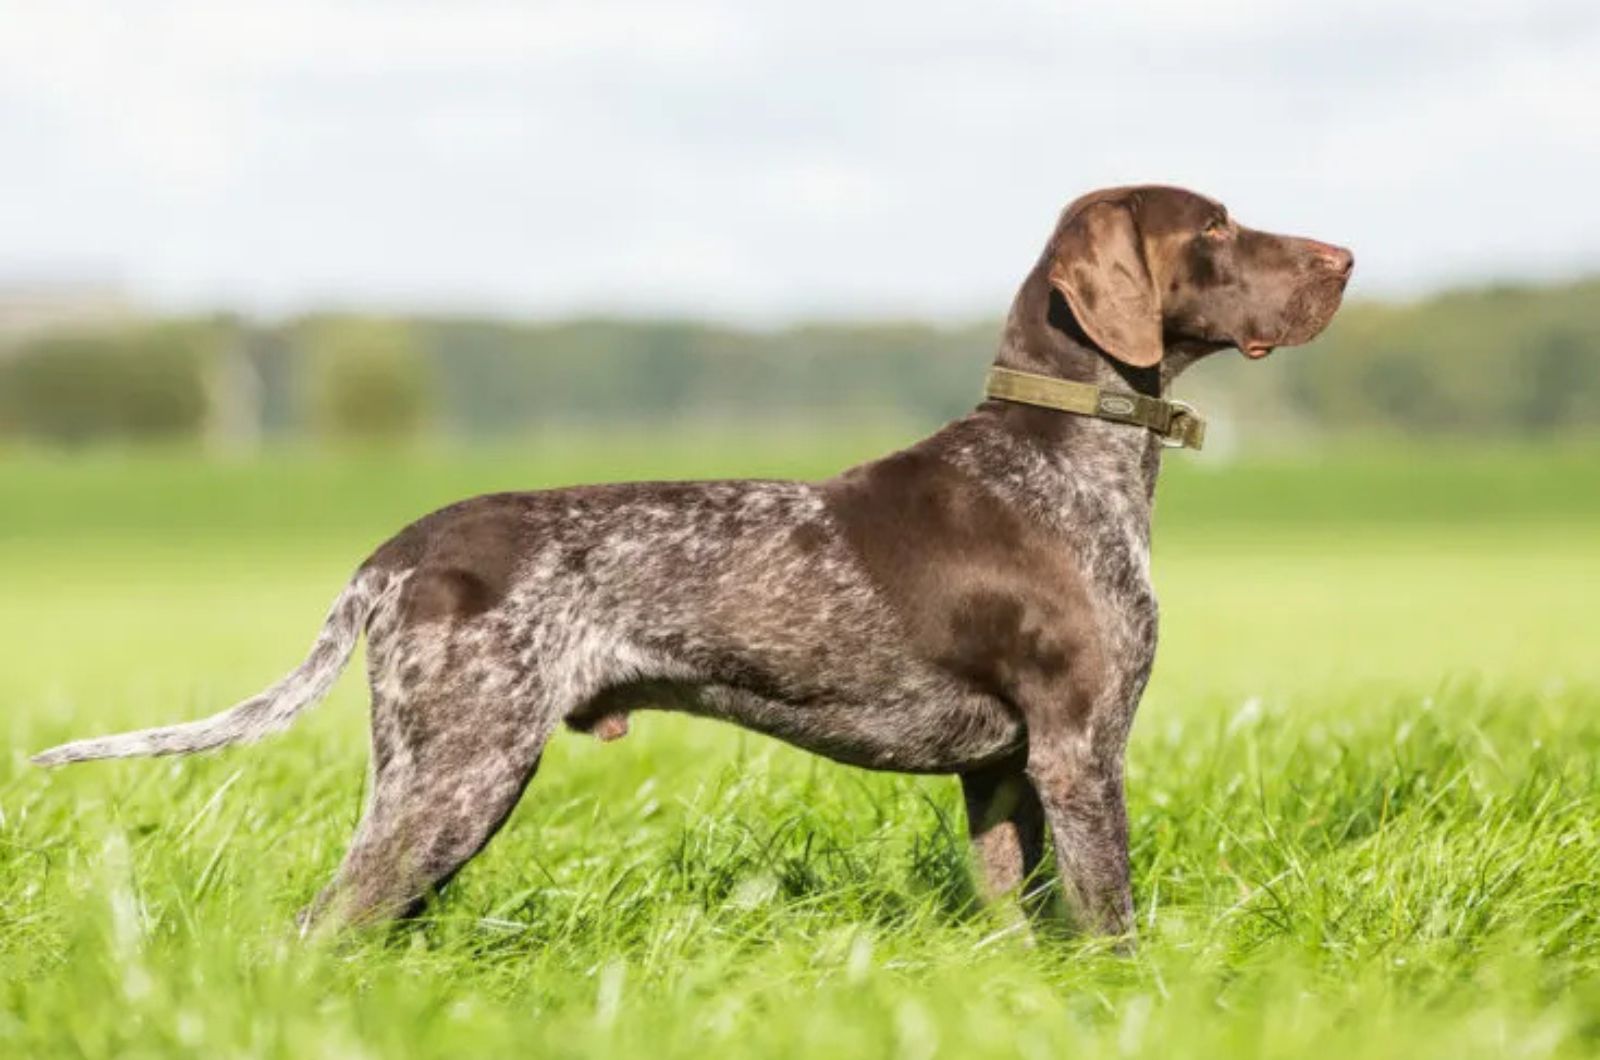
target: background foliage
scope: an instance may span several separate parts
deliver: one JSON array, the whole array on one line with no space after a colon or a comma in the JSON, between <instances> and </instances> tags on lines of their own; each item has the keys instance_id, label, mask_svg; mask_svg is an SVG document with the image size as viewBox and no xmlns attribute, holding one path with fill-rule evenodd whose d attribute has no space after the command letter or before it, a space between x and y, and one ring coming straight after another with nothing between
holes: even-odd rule
<instances>
[{"instance_id":1,"label":"background foliage","mask_svg":"<svg viewBox=\"0 0 1600 1060\"><path fill-rule=\"evenodd\" d=\"M946 328L917 323L807 324L764 332L696 322L596 319L531 324L489 319L344 317L324 315L269 327L231 320L157 322L92 333L42 336L0 355L0 427L15 437L57 443L214 436L390 441L435 432L467 440L514 436L575 423L840 421L872 416L919 424L938 422L970 407L999 329L994 320ZM1223 433L1251 437L1377 431L1418 435L1531 437L1590 431L1600 425L1600 283L1599 279L1563 286L1498 288L1452 292L1409 304L1357 303L1346 307L1327 334L1308 349L1283 351L1264 367L1224 353L1179 383L1183 395L1202 402Z\"/></svg>"},{"instance_id":2,"label":"background foliage","mask_svg":"<svg viewBox=\"0 0 1600 1060\"><path fill-rule=\"evenodd\" d=\"M0 362L0 423L11 433L48 442L68 445L110 440L159 440L199 436L204 426L208 405L205 379L228 337L221 324L185 321L165 321L94 333L49 335L27 344Z\"/></svg>"}]
</instances>

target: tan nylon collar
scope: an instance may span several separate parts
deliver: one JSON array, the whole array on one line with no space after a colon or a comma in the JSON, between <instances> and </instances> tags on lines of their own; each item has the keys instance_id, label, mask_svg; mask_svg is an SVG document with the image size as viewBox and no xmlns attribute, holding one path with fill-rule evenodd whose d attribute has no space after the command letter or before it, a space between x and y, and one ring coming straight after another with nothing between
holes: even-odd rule
<instances>
[{"instance_id":1,"label":"tan nylon collar","mask_svg":"<svg viewBox=\"0 0 1600 1060\"><path fill-rule=\"evenodd\" d=\"M1105 390L1097 386L993 366L988 373L985 396L1116 422L1140 426L1155 432L1168 447L1203 448L1205 420L1185 403L1149 397L1134 393Z\"/></svg>"}]
</instances>

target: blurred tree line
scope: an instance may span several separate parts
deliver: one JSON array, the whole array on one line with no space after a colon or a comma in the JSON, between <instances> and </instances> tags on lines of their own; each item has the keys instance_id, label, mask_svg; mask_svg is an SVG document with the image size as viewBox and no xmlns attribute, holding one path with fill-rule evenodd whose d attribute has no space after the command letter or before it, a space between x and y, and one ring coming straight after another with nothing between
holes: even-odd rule
<instances>
[{"instance_id":1,"label":"blurred tree line","mask_svg":"<svg viewBox=\"0 0 1600 1060\"><path fill-rule=\"evenodd\" d=\"M998 334L997 321L945 328L915 323L815 324L761 332L692 322L591 319L546 323L456 318L381 318L319 314L269 328L229 317L151 321L109 330L52 333L0 347L0 435L71 446L108 441L206 441L220 448L251 448L261 440L307 438L330 443L392 443L434 434L482 440L579 423L707 420L818 422L887 416L932 424L971 408ZM1562 286L1497 288L1452 292L1408 304L1352 303L1314 348L1281 352L1265 367L1226 354L1198 369L1179 389L1242 432L1375 430L1424 434L1548 435L1600 429L1600 279Z\"/></svg>"}]
</instances>

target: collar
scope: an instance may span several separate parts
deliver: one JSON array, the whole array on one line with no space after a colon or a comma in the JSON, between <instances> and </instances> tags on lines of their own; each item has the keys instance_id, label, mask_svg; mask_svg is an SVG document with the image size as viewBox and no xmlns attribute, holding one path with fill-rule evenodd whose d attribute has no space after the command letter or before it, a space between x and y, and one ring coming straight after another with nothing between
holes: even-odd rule
<instances>
[{"instance_id":1,"label":"collar","mask_svg":"<svg viewBox=\"0 0 1600 1060\"><path fill-rule=\"evenodd\" d=\"M995 366L989 370L985 390L988 397L1126 424L1141 426L1155 433L1167 447L1202 448L1206 422L1192 407L1183 402L1154 398L1130 392L1106 390L1094 385L1069 381Z\"/></svg>"}]
</instances>

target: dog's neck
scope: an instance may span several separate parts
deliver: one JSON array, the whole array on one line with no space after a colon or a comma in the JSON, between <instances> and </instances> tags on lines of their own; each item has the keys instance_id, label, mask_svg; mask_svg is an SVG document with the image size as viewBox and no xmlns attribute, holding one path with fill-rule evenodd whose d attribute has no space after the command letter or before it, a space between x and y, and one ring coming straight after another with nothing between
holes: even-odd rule
<instances>
[{"instance_id":1,"label":"dog's neck","mask_svg":"<svg viewBox=\"0 0 1600 1060\"><path fill-rule=\"evenodd\" d=\"M1162 447L1155 433L1138 426L990 398L922 444L946 460L969 471L1008 502L1080 537L1086 527L1105 529L1142 550L1148 546L1151 507ZM1119 366L1085 337L1041 273L1039 285L1025 284L1007 321L996 358L996 365L1121 391L1134 390L1158 397L1164 388L1161 371L1140 372L1132 381Z\"/></svg>"},{"instance_id":2,"label":"dog's neck","mask_svg":"<svg viewBox=\"0 0 1600 1060\"><path fill-rule=\"evenodd\" d=\"M1008 314L995 363L1000 366L1111 389L1131 391L1163 399L1179 374L1215 348L1191 348L1184 343L1169 344L1160 364L1145 369L1125 364L1102 350L1084 331L1064 298L1048 280L1048 261L1041 261L1021 286Z\"/></svg>"},{"instance_id":3,"label":"dog's neck","mask_svg":"<svg viewBox=\"0 0 1600 1060\"><path fill-rule=\"evenodd\" d=\"M1006 321L995 363L999 366L1116 390L1132 391L1154 397L1163 396L1165 387L1160 366L1142 369L1121 363L1098 348L1082 329L1063 297L1046 283L1042 293L1029 283L1019 293Z\"/></svg>"},{"instance_id":4,"label":"dog's neck","mask_svg":"<svg viewBox=\"0 0 1600 1060\"><path fill-rule=\"evenodd\" d=\"M999 366L1116 390L1163 398L1172 379L1190 360L1184 357L1146 369L1123 364L1099 348L1080 327L1065 300L1050 282L1043 262L1021 286L1003 329L995 362ZM1075 466L1094 467L1102 478L1134 486L1148 506L1159 467L1160 444L1152 432L1133 426L992 400L984 403L975 415L1021 441L1048 451L1052 457Z\"/></svg>"}]
</instances>

